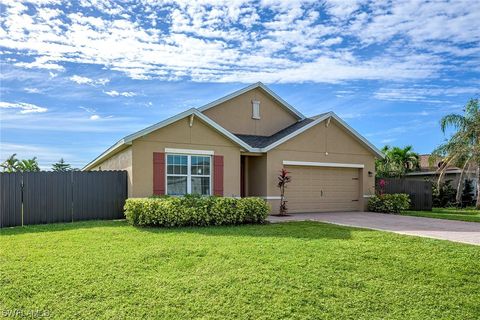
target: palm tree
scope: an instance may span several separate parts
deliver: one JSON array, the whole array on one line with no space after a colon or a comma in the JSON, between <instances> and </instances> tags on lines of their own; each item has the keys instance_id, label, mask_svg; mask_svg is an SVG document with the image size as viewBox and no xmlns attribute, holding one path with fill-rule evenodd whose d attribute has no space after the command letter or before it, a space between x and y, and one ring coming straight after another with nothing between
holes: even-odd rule
<instances>
[{"instance_id":1,"label":"palm tree","mask_svg":"<svg viewBox=\"0 0 480 320\"><path fill-rule=\"evenodd\" d=\"M400 171L404 174L413 171L418 168L419 162L419 155L413 151L413 147L410 145L403 148L397 147L392 148L390 152L394 162L398 166Z\"/></svg>"},{"instance_id":2,"label":"palm tree","mask_svg":"<svg viewBox=\"0 0 480 320\"><path fill-rule=\"evenodd\" d=\"M14 153L9 157L2 163L0 164L0 168L1 166L3 172L9 172L7 173L17 172L18 170L19 161L16 157L16 154Z\"/></svg>"},{"instance_id":3,"label":"palm tree","mask_svg":"<svg viewBox=\"0 0 480 320\"><path fill-rule=\"evenodd\" d=\"M403 176L407 173L413 171L418 168L419 162L419 157L417 153L413 152L413 146L407 146L403 148L397 147L391 147L387 145L382 148L385 158L376 161L376 170L379 176L381 176L390 177L388 176L399 177Z\"/></svg>"},{"instance_id":4,"label":"palm tree","mask_svg":"<svg viewBox=\"0 0 480 320\"><path fill-rule=\"evenodd\" d=\"M30 159L21 160L19 163L18 168L19 171L26 172L36 172L40 171L40 169L35 156L34 158Z\"/></svg>"},{"instance_id":5,"label":"palm tree","mask_svg":"<svg viewBox=\"0 0 480 320\"><path fill-rule=\"evenodd\" d=\"M440 123L442 132L445 134L448 128L453 128L455 131L447 141L434 150L433 154L442 158L442 164L440 168L439 182L443 176L447 168L452 166L459 165L462 169L462 181L464 174L476 169L476 177L477 193L476 208L480 210L480 108L478 99L471 99L466 105L464 109L464 115L456 114L450 114L443 117ZM461 194L463 184L459 182L460 194ZM457 190L457 200L459 200L458 195L458 187Z\"/></svg>"}]
</instances>

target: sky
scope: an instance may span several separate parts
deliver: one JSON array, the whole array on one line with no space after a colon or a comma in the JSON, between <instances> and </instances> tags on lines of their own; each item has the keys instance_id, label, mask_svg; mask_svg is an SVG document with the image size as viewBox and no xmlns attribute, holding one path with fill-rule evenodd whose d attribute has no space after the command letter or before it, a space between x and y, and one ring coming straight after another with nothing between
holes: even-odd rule
<instances>
[{"instance_id":1,"label":"sky","mask_svg":"<svg viewBox=\"0 0 480 320\"><path fill-rule=\"evenodd\" d=\"M412 145L417 153L428 153L445 139L439 128L439 118L450 113L461 113L465 102L480 95L480 1L375 1L353 0L302 1L282 0L200 0L116 1L94 0L69 1L53 0L2 0L0 6L0 161L15 152L18 158L37 157L42 168L47 169L61 157L79 169L124 136L192 107L198 107L260 80L308 117L332 110L380 149L385 144L399 146Z\"/></svg>"}]
</instances>

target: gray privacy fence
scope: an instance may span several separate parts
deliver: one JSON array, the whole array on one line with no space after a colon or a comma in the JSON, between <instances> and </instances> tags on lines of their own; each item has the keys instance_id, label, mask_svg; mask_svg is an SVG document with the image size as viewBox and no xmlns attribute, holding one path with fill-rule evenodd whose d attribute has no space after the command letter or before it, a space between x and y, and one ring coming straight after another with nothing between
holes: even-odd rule
<instances>
[{"instance_id":1,"label":"gray privacy fence","mask_svg":"<svg viewBox=\"0 0 480 320\"><path fill-rule=\"evenodd\" d=\"M73 171L71 172L36 172L14 173L0 173L0 228L33 224L43 224L61 222L69 222L96 219L116 219L123 218L123 208L127 195L127 171L93 171L89 172Z\"/></svg>"},{"instance_id":2,"label":"gray privacy fence","mask_svg":"<svg viewBox=\"0 0 480 320\"><path fill-rule=\"evenodd\" d=\"M385 186L383 191L388 194L397 193L404 193L409 195L411 200L411 206L413 210L432 210L432 183L428 181L412 180L403 179L399 178L377 178L376 183L377 191L381 190L380 189L379 184L379 180L385 180Z\"/></svg>"}]
</instances>

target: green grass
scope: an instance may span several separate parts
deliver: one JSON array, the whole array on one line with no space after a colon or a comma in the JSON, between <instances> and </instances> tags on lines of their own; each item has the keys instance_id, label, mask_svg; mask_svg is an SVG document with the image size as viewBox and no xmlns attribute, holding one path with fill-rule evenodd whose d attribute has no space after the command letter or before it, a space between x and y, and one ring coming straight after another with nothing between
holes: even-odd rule
<instances>
[{"instance_id":1,"label":"green grass","mask_svg":"<svg viewBox=\"0 0 480 320\"><path fill-rule=\"evenodd\" d=\"M471 222L480 222L480 210L476 210L473 208L464 209L450 208L433 208L432 211L406 211L402 212L402 215L416 216L423 217L443 219L454 220L466 221Z\"/></svg>"},{"instance_id":2,"label":"green grass","mask_svg":"<svg viewBox=\"0 0 480 320\"><path fill-rule=\"evenodd\" d=\"M297 222L252 226L171 229L135 228L122 221L104 221L5 229L0 231L0 311L47 312L52 318L89 319L106 318L219 319L477 319L480 314L480 247L437 240L310 222Z\"/></svg>"}]
</instances>

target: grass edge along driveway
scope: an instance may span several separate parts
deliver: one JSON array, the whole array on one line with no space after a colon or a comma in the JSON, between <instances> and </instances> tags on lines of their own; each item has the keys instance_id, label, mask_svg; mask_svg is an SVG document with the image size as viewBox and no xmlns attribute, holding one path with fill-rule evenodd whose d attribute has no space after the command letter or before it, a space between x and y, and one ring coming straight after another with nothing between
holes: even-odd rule
<instances>
[{"instance_id":1,"label":"grass edge along driveway","mask_svg":"<svg viewBox=\"0 0 480 320\"><path fill-rule=\"evenodd\" d=\"M245 319L434 319L476 319L480 313L480 251L478 247L438 240L405 236L390 233L311 222L296 222L228 227L162 229L130 227L125 221L94 221L77 223L12 228L0 231L0 310L45 311L53 318L152 318L175 319L195 318L216 319L234 318Z\"/></svg>"},{"instance_id":2,"label":"grass edge along driveway","mask_svg":"<svg viewBox=\"0 0 480 320\"><path fill-rule=\"evenodd\" d=\"M473 208L462 209L454 208L433 208L432 211L405 211L401 213L402 215L423 217L432 218L442 219L463 221L470 222L480 222L480 210L476 210Z\"/></svg>"}]
</instances>

